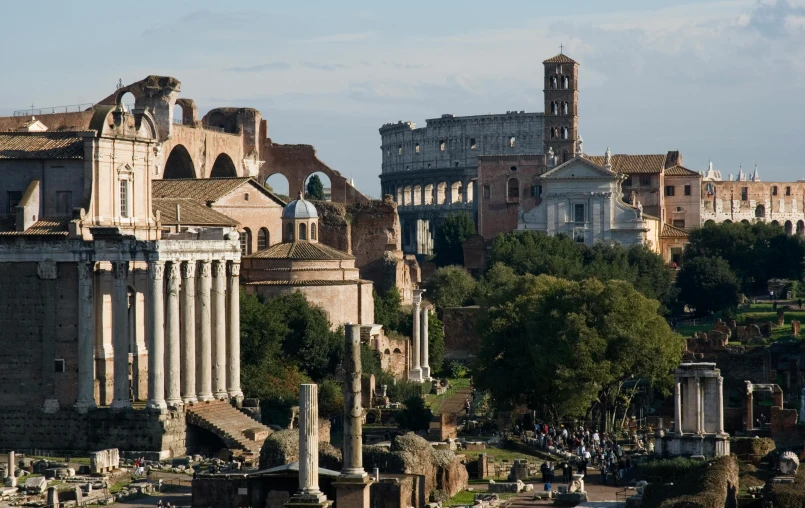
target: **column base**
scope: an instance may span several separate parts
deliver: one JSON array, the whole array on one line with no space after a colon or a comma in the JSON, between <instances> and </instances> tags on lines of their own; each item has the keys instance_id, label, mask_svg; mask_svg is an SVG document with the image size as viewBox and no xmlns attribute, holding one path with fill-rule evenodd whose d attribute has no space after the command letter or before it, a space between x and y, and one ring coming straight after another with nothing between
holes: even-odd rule
<instances>
[{"instance_id":1,"label":"column base","mask_svg":"<svg viewBox=\"0 0 805 508\"><path fill-rule=\"evenodd\" d=\"M229 397L228 393L224 390L220 391L216 391L214 394L215 399L218 400L227 400Z\"/></svg>"},{"instance_id":2,"label":"column base","mask_svg":"<svg viewBox=\"0 0 805 508\"><path fill-rule=\"evenodd\" d=\"M43 408L42 409L44 413L55 413L59 411L60 405L58 399L52 398L50 399L46 399L43 404Z\"/></svg>"},{"instance_id":3,"label":"column base","mask_svg":"<svg viewBox=\"0 0 805 508\"><path fill-rule=\"evenodd\" d=\"M198 402L198 399L194 396L188 396L186 397L182 397L182 401L184 405L190 404L194 404Z\"/></svg>"},{"instance_id":4,"label":"column base","mask_svg":"<svg viewBox=\"0 0 805 508\"><path fill-rule=\"evenodd\" d=\"M179 398L175 398L173 399L166 399L166 405L170 408L179 409L183 407L184 405L183 401Z\"/></svg>"},{"instance_id":5,"label":"column base","mask_svg":"<svg viewBox=\"0 0 805 508\"><path fill-rule=\"evenodd\" d=\"M8 488L13 488L17 487L17 478L12 476L8 477L4 480L4 486Z\"/></svg>"},{"instance_id":6,"label":"column base","mask_svg":"<svg viewBox=\"0 0 805 508\"><path fill-rule=\"evenodd\" d=\"M312 493L306 494L298 493L292 496L288 502L284 506L288 508L324 507L329 506L332 502L327 500L327 498L323 493L320 492L316 493Z\"/></svg>"},{"instance_id":7,"label":"column base","mask_svg":"<svg viewBox=\"0 0 805 508\"><path fill-rule=\"evenodd\" d=\"M73 408L79 413L82 414L86 414L90 410L98 408L94 400L93 399L89 401L77 401Z\"/></svg>"},{"instance_id":8,"label":"column base","mask_svg":"<svg viewBox=\"0 0 805 508\"><path fill-rule=\"evenodd\" d=\"M336 490L336 503L339 508L369 508L370 504L370 486L373 481L364 471L363 476L346 475L342 474L336 481L332 483Z\"/></svg>"},{"instance_id":9,"label":"column base","mask_svg":"<svg viewBox=\"0 0 805 508\"><path fill-rule=\"evenodd\" d=\"M423 379L427 380L431 380L431 376L430 367L426 365L421 367Z\"/></svg>"},{"instance_id":10,"label":"column base","mask_svg":"<svg viewBox=\"0 0 805 508\"><path fill-rule=\"evenodd\" d=\"M148 400L146 404L146 409L158 411L163 411L167 410L167 403L163 400Z\"/></svg>"},{"instance_id":11,"label":"column base","mask_svg":"<svg viewBox=\"0 0 805 508\"><path fill-rule=\"evenodd\" d=\"M422 382L422 373L421 368L417 367L413 368L409 371L409 380L415 381Z\"/></svg>"},{"instance_id":12,"label":"column base","mask_svg":"<svg viewBox=\"0 0 805 508\"><path fill-rule=\"evenodd\" d=\"M211 401L215 400L215 398L212 393L208 393L210 394L199 394L198 397L198 401L203 402Z\"/></svg>"},{"instance_id":13,"label":"column base","mask_svg":"<svg viewBox=\"0 0 805 508\"><path fill-rule=\"evenodd\" d=\"M117 399L119 400L114 400L110 406L111 409L121 410L125 409L129 409L132 407L131 402L131 401L127 399L123 400L124 399Z\"/></svg>"},{"instance_id":14,"label":"column base","mask_svg":"<svg viewBox=\"0 0 805 508\"><path fill-rule=\"evenodd\" d=\"M242 391L238 390L234 391L228 391L228 395L231 401L239 408L241 408L244 397Z\"/></svg>"}]
</instances>

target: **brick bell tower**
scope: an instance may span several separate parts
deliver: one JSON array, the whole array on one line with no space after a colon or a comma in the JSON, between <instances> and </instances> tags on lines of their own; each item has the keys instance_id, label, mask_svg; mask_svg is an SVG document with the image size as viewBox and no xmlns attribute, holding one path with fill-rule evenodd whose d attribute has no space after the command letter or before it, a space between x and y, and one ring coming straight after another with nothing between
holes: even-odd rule
<instances>
[{"instance_id":1,"label":"brick bell tower","mask_svg":"<svg viewBox=\"0 0 805 508\"><path fill-rule=\"evenodd\" d=\"M574 157L575 149L575 142L578 137L578 71L579 63L561 53L553 57L543 61L544 69L544 154L548 152L551 147L560 164Z\"/></svg>"}]
</instances>

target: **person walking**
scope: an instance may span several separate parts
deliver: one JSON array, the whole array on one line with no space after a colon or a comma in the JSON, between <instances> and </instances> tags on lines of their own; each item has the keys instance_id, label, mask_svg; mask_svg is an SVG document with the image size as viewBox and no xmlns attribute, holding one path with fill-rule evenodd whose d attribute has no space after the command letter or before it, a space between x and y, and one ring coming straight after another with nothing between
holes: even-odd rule
<instances>
[{"instance_id":1,"label":"person walking","mask_svg":"<svg viewBox=\"0 0 805 508\"><path fill-rule=\"evenodd\" d=\"M607 465L602 461L600 465L600 472L602 479L602 483L603 485L607 485Z\"/></svg>"},{"instance_id":2,"label":"person walking","mask_svg":"<svg viewBox=\"0 0 805 508\"><path fill-rule=\"evenodd\" d=\"M571 480L572 476L572 467L569 462L570 461L565 460L562 465L563 475L563 482L569 484Z\"/></svg>"}]
</instances>

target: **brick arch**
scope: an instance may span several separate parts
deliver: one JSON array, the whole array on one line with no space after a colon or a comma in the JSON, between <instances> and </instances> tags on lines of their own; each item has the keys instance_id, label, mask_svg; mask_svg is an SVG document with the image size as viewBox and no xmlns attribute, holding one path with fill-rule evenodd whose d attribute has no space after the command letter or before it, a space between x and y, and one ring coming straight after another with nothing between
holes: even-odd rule
<instances>
[{"instance_id":1,"label":"brick arch","mask_svg":"<svg viewBox=\"0 0 805 508\"><path fill-rule=\"evenodd\" d=\"M228 154L221 152L216 158L209 175L210 178L216 178L237 177L238 175L236 166Z\"/></svg>"},{"instance_id":2,"label":"brick arch","mask_svg":"<svg viewBox=\"0 0 805 508\"><path fill-rule=\"evenodd\" d=\"M166 160L162 176L163 179L186 178L197 178L194 162L187 149L182 144L178 144L173 147Z\"/></svg>"}]
</instances>

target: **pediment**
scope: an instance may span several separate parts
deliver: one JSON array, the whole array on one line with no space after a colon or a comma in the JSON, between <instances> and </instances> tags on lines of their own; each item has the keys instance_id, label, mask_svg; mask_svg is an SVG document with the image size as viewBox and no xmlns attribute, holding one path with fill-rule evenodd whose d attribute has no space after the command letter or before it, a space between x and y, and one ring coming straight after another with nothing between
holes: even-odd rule
<instances>
[{"instance_id":1,"label":"pediment","mask_svg":"<svg viewBox=\"0 0 805 508\"><path fill-rule=\"evenodd\" d=\"M583 157L577 156L570 160L543 174L540 179L602 179L611 180L619 178L617 173L606 169L590 161Z\"/></svg>"}]
</instances>

